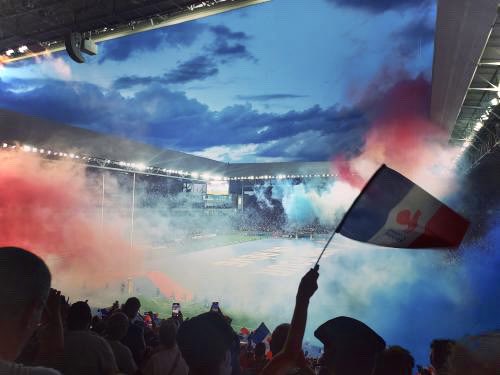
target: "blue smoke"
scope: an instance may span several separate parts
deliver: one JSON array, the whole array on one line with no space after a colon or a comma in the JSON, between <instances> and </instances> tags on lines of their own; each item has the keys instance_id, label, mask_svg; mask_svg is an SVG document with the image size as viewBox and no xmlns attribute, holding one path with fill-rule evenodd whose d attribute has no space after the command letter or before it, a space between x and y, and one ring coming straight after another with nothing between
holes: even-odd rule
<instances>
[{"instance_id":1,"label":"blue smoke","mask_svg":"<svg viewBox=\"0 0 500 375\"><path fill-rule=\"evenodd\" d=\"M457 252L425 250L405 250L385 249L355 242L338 236L327 251L327 257L321 262L319 289L311 302L306 341L320 345L313 337L314 329L326 320L339 315L349 315L367 323L383 336L389 345L401 345L411 351L418 364L428 365L429 345L432 340L438 338L459 339L465 335L500 329L500 213L494 210L495 214L491 217L484 235L470 237ZM321 223L330 225L338 219L357 192L335 182L326 185L308 184L294 185L283 181L273 187L273 197L282 201L289 226L309 225L317 218ZM476 231L481 224L473 220L471 226L471 232ZM339 205L339 200L347 203Z\"/></svg>"},{"instance_id":2,"label":"blue smoke","mask_svg":"<svg viewBox=\"0 0 500 375\"><path fill-rule=\"evenodd\" d=\"M434 338L446 338L459 339L465 335L500 329L500 214L490 223L490 229L484 237L464 245L457 255L439 251L426 251L382 249L360 244L347 251L341 249L346 240L339 238L332 247L330 257L321 264L320 289L311 304L311 317L306 336L313 341L313 331L320 323L338 315L348 315L364 321L382 335L389 345L401 345L411 351L418 364L428 365L429 345Z\"/></svg>"}]
</instances>

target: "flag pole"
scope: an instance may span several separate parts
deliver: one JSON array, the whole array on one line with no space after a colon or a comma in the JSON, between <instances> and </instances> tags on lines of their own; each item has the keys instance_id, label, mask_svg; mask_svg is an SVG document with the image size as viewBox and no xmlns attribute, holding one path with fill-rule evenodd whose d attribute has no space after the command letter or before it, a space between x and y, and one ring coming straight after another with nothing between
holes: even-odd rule
<instances>
[{"instance_id":1,"label":"flag pole","mask_svg":"<svg viewBox=\"0 0 500 375\"><path fill-rule=\"evenodd\" d=\"M336 226L332 234L329 238L325 245L316 262L314 268L318 265L324 253L328 247L333 238L335 234L339 232L341 228L344 223L346 218L352 209L358 201L364 192L379 172L387 166L383 163L367 182L351 205L348 209L343 215L341 220Z\"/></svg>"}]
</instances>

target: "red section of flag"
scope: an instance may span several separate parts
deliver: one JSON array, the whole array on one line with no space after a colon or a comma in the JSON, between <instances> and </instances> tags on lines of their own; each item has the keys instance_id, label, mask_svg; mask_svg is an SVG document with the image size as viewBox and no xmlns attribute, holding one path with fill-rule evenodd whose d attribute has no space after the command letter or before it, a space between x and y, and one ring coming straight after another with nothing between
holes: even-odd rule
<instances>
[{"instance_id":1,"label":"red section of flag","mask_svg":"<svg viewBox=\"0 0 500 375\"><path fill-rule=\"evenodd\" d=\"M432 218L428 221L425 227L425 232L414 241L411 245L412 248L441 247L449 247L453 248L459 246L469 226L469 222L464 218L443 204L436 212ZM441 241L441 243L437 245L436 241Z\"/></svg>"}]
</instances>

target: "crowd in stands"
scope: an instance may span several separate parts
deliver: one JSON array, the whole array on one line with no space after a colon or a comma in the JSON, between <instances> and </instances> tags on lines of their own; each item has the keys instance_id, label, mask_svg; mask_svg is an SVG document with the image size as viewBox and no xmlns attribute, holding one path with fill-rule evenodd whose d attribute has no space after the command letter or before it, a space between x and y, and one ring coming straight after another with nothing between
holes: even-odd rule
<instances>
[{"instance_id":1,"label":"crowd in stands","mask_svg":"<svg viewBox=\"0 0 500 375\"><path fill-rule=\"evenodd\" d=\"M411 352L399 346L388 346L382 337L366 324L350 317L335 317L318 327L314 334L324 347L320 358L308 358L302 350L302 345L310 299L317 289L318 267L306 272L298 288L292 320L275 327L268 345L263 342L242 342L231 327L229 319L220 311L210 311L185 320L180 312L162 321L152 314L140 315L141 304L139 298L131 297L121 305L117 302L101 316L93 316L88 301L71 302L51 287L51 275L44 261L28 251L17 248L0 248L0 374L25 375L77 375L106 374L183 375L261 375L294 374L365 375L409 375L417 373L424 375L472 375L477 374L500 375L500 333L492 332L467 337L456 342L449 340L433 340L430 349L430 367L416 367Z\"/></svg>"}]
</instances>

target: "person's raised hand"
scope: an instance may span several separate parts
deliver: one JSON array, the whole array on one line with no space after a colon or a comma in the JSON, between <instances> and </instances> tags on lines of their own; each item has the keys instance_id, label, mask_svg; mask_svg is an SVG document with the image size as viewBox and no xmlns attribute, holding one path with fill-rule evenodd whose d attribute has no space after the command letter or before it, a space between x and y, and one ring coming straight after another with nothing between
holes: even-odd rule
<instances>
[{"instance_id":1,"label":"person's raised hand","mask_svg":"<svg viewBox=\"0 0 500 375\"><path fill-rule=\"evenodd\" d=\"M47 299L43 313L42 320L42 324L56 324L60 322L61 318L61 292L55 289L51 288Z\"/></svg>"},{"instance_id":2,"label":"person's raised hand","mask_svg":"<svg viewBox=\"0 0 500 375\"><path fill-rule=\"evenodd\" d=\"M306 301L308 302L318 288L317 282L319 275L318 271L319 269L319 265L315 265L314 269L310 269L302 278L298 290L297 295L297 299L301 301Z\"/></svg>"}]
</instances>

